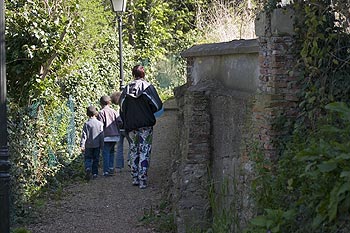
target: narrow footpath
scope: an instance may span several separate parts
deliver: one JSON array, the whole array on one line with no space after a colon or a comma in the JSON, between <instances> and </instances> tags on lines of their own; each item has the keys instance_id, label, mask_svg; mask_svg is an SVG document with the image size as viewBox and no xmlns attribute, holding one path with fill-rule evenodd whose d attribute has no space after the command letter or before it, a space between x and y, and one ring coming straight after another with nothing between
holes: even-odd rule
<instances>
[{"instance_id":1,"label":"narrow footpath","mask_svg":"<svg viewBox=\"0 0 350 233\"><path fill-rule=\"evenodd\" d=\"M57 201L51 200L48 201L40 214L40 218L36 220L34 224L23 226L34 233L147 233L157 232L139 221L151 208L154 209L162 202L164 191L167 186L170 179L169 174L172 156L174 149L177 145L176 135L177 125L177 113L174 101L172 100L165 103L165 110L164 115L157 119L157 123L154 129L153 144L149 174L149 184L147 188L142 190L131 184L131 178L128 167L125 167L123 171L111 177L99 177L87 183L84 182L72 184L64 188L62 199ZM127 143L125 143L124 153L126 156L127 148Z\"/></svg>"}]
</instances>

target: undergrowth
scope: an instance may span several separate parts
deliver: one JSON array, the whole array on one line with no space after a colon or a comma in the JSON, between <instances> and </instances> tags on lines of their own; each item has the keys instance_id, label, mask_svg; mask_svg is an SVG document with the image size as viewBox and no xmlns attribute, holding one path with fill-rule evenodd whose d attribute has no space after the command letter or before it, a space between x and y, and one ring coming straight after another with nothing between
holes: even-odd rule
<instances>
[{"instance_id":1,"label":"undergrowth","mask_svg":"<svg viewBox=\"0 0 350 233\"><path fill-rule=\"evenodd\" d=\"M350 158L350 108L344 103L333 103L326 106L329 114L319 122L319 129L311 134L307 140L295 136L280 159L273 172L262 172L258 169L260 175L256 181L256 200L260 207L260 215L253 219L249 228L245 231L255 233L270 231L275 232L343 232L339 228L347 229L349 210L350 212L350 166L348 162Z\"/></svg>"},{"instance_id":2,"label":"undergrowth","mask_svg":"<svg viewBox=\"0 0 350 233\"><path fill-rule=\"evenodd\" d=\"M323 1L310 1L298 2L293 5L295 11L298 15L296 25L298 51L300 58L296 67L300 72L299 82L300 90L299 116L291 127L293 131L289 138L279 138L282 151L276 163L265 158L260 152L251 155L256 165L255 169L257 173L253 186L257 208L257 217L251 220L250 225L245 229L245 233L264 233L268 232L299 233L341 233L349 232L350 196L349 167L350 151L350 78L349 20L348 2L340 0L331 2Z\"/></svg>"},{"instance_id":3,"label":"undergrowth","mask_svg":"<svg viewBox=\"0 0 350 233\"><path fill-rule=\"evenodd\" d=\"M168 202L163 200L160 204L160 205L155 207L151 206L149 209L145 209L142 217L140 220L141 223L150 226L155 230L158 232L176 233L176 226L174 220L174 215L169 208L169 204Z\"/></svg>"}]
</instances>

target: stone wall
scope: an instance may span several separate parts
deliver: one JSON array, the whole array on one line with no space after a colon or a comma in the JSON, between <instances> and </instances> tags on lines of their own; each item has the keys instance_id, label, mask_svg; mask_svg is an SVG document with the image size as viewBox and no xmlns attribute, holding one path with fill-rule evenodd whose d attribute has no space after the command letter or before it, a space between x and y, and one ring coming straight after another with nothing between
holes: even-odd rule
<instances>
[{"instance_id":1,"label":"stone wall","mask_svg":"<svg viewBox=\"0 0 350 233\"><path fill-rule=\"evenodd\" d=\"M260 37L256 40L240 40L223 43L198 45L186 50L181 55L187 59L187 83L183 86L176 89L175 94L179 108L180 138L178 153L178 157L174 163L172 179L174 184L172 200L176 214L176 221L179 233L188 232L199 229L205 229L210 226L213 215L225 214L231 221L231 232L241 232L247 222L255 213L253 200L250 193L251 182L254 176L253 166L249 158L250 146L256 142L261 152L269 158L274 159L278 157L279 151L279 139L289 132L288 122L293 121L297 113L297 97L296 74L294 67L296 63L293 33L293 14L290 10L280 8L269 14L264 13L260 14L256 21L256 34Z\"/></svg>"},{"instance_id":2,"label":"stone wall","mask_svg":"<svg viewBox=\"0 0 350 233\"><path fill-rule=\"evenodd\" d=\"M210 158L210 117L208 109L209 103L209 99L204 92L194 90L181 93L177 92L178 98L181 94L179 106L179 122L184 122L179 127L179 136L180 140L178 153L179 157L176 163L176 167L172 177L176 189L172 191L173 195L173 202L177 211L176 220L178 232L188 232L189 229L199 226L205 228L209 226L210 211L208 203L208 195L207 191L208 183L208 169Z\"/></svg>"},{"instance_id":3,"label":"stone wall","mask_svg":"<svg viewBox=\"0 0 350 233\"><path fill-rule=\"evenodd\" d=\"M204 229L210 226L212 211L210 201L215 201L219 210L232 204L232 199L238 191L234 185L239 178L238 173L240 166L240 154L243 139L247 138L245 127L246 120L251 114L252 102L258 83L259 68L258 63L258 45L256 40L239 40L225 43L195 46L181 54L188 59L188 81L186 85L177 89L175 93L179 107L179 122L184 122L180 127L180 141L179 156L175 165L173 176L174 188L173 202L175 206L178 232L187 232L191 229ZM210 192L215 196L225 195L224 198L217 198L210 200ZM227 183L227 190L224 194L220 192ZM238 214L241 205L236 205Z\"/></svg>"}]
</instances>

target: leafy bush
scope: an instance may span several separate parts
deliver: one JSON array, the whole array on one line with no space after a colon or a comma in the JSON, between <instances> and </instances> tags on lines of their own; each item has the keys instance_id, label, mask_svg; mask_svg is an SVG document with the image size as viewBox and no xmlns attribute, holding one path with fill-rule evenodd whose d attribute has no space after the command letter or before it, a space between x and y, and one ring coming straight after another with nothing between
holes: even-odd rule
<instances>
[{"instance_id":1,"label":"leafy bush","mask_svg":"<svg viewBox=\"0 0 350 233\"><path fill-rule=\"evenodd\" d=\"M311 138L308 147L300 151L297 155L298 159L306 164L304 171L301 175L301 179L305 179L309 180L313 183L317 183L311 193L307 192L311 189L306 189L307 196L304 201L312 205L309 207L313 209L313 220L312 227L317 228L322 224L330 224L335 221L337 217L348 214L350 209L350 185L349 181L350 173L350 166L349 162L350 158L350 108L344 103L333 103L326 106L326 109L338 114L334 117L330 117L328 124L321 126L319 131Z\"/></svg>"},{"instance_id":2,"label":"leafy bush","mask_svg":"<svg viewBox=\"0 0 350 233\"><path fill-rule=\"evenodd\" d=\"M109 8L109 2L94 0L90 1L70 0L64 1L60 0L46 1L34 0L30 1L12 0L6 2L6 19L7 73L9 95L8 100L9 139L13 178L12 187L12 196L17 214L21 214L23 205L39 195L42 190L60 188L64 181L80 176L82 159L78 146L81 128L86 118L86 107L92 104L99 108L99 98L103 95L107 95L119 89L119 40L114 19L115 15ZM150 1L135 1L135 11L125 14L134 14L137 19L134 23L124 23L124 32L128 32L127 36L134 38L137 44L123 37L123 51L125 83L131 80L131 68L137 63L142 63L146 66L147 78L156 85L160 84L159 91L162 98L166 99L172 96L172 88L183 83L184 77L184 64L177 52L187 45L188 40L182 30L190 30L191 26L184 21L188 11L187 7L179 6L174 2L164 2L153 7ZM181 13L173 11L173 8L182 8ZM123 17L124 22L133 18ZM177 47L177 51L169 51ZM131 3L128 8L133 9ZM145 3L150 10L146 10Z\"/></svg>"},{"instance_id":3,"label":"leafy bush","mask_svg":"<svg viewBox=\"0 0 350 233\"><path fill-rule=\"evenodd\" d=\"M98 106L100 96L108 94L115 90L117 85L116 74L119 70L118 57L115 50L111 51L111 47L116 49L118 41L113 29L109 24L112 13L104 11L104 6L98 1L83 2L79 7L76 1L67 1L63 4L55 5L58 1L52 1L45 7L42 1L32 1L26 2L13 0L8 2L6 13L8 17L7 26L8 53L10 61L8 65L9 93L8 103L9 127L9 137L13 179L12 186L12 197L17 215L23 213L21 207L39 195L43 188L57 185L58 189L64 181L79 176L79 167L74 161L81 161L81 154L78 147L81 127L86 118L86 107L91 104ZM126 57L131 53L127 46L125 50ZM53 36L64 34L64 40ZM23 55L28 49L30 56ZM72 167L78 170L73 172ZM97 14L91 14L92 10Z\"/></svg>"},{"instance_id":4,"label":"leafy bush","mask_svg":"<svg viewBox=\"0 0 350 233\"><path fill-rule=\"evenodd\" d=\"M350 158L350 130L350 108L343 102L327 104L326 108L330 113L323 119L318 122L323 125L306 140L301 140L295 137L293 142L289 144L288 149L280 159L278 163L272 172L265 173L258 169L260 175L255 182L259 184L256 188L258 196L257 200L259 205L266 208L260 215L252 220L251 225L246 231L249 232L264 232L268 231L275 232L331 232L338 227L348 223L342 216L348 216L350 209L350 191L349 176L350 166L348 162Z\"/></svg>"},{"instance_id":5,"label":"leafy bush","mask_svg":"<svg viewBox=\"0 0 350 233\"><path fill-rule=\"evenodd\" d=\"M348 48L349 35L348 31L349 25L349 12L343 9L349 9L349 3L342 0L338 0L331 3L324 1L304 1L293 4L294 10L298 14L296 28L300 59L297 67L300 71L299 84L301 88L299 110L299 115L290 130L294 130L291 137L280 139L285 146L277 162L273 164L258 153L252 158L256 163L257 178L254 183L258 212L258 217L252 220L252 224L247 228L248 232L318 232L348 232L349 228L349 198L348 167L349 141L349 109L348 105L350 93L349 64L348 60L350 52ZM270 1L269 7L275 8L278 1Z\"/></svg>"}]
</instances>

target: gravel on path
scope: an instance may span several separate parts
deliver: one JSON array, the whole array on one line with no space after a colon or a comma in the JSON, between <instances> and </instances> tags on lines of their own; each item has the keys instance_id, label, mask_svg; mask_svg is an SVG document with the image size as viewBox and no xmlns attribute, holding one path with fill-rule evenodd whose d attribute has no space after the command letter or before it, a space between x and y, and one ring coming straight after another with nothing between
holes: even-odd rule
<instances>
[{"instance_id":1,"label":"gravel on path","mask_svg":"<svg viewBox=\"0 0 350 233\"><path fill-rule=\"evenodd\" d=\"M158 207L164 196L164 191L168 185L170 178L169 169L171 164L172 154L176 146L177 114L174 102L170 101L165 103L165 110L164 115L157 119L157 123L154 129L153 144L149 174L149 183L147 189L141 189L131 184L131 178L128 166L122 172L110 177L106 177L100 176L96 179L86 182L74 183L64 188L64 194L61 200L50 200L46 203L44 208L40 213L40 217L34 223L24 227L35 233L124 233L150 233L157 232L153 228L141 223L140 220L150 208ZM126 156L127 144L124 149Z\"/></svg>"}]
</instances>

